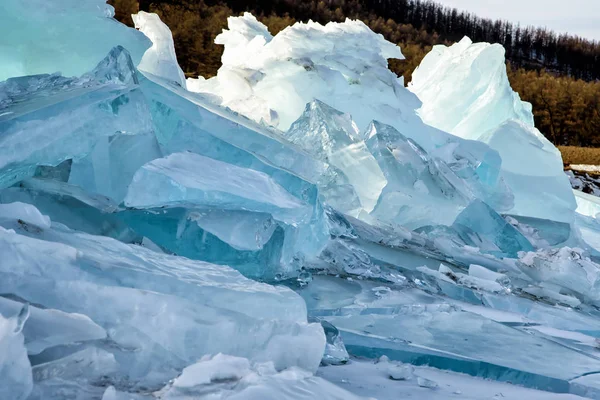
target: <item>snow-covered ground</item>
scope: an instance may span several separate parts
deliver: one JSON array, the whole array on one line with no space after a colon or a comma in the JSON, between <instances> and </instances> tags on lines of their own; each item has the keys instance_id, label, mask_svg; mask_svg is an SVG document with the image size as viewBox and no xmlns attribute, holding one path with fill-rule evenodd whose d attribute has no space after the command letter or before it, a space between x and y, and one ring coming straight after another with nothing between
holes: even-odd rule
<instances>
[{"instance_id":1,"label":"snow-covered ground","mask_svg":"<svg viewBox=\"0 0 600 400\"><path fill-rule=\"evenodd\" d=\"M317 375L359 396L381 400L411 399L420 400L500 400L579 400L584 398L571 394L560 394L530 389L510 384L477 378L462 374L425 367L414 367L412 374L408 374L408 379L398 380L392 379L390 372L397 370L399 364L392 362L381 362L370 360L352 359L347 365L322 367L318 370Z\"/></svg>"},{"instance_id":2,"label":"snow-covered ground","mask_svg":"<svg viewBox=\"0 0 600 400\"><path fill-rule=\"evenodd\" d=\"M600 173L600 166L596 165L575 164L571 164L570 167L573 170L578 171L589 172Z\"/></svg>"}]
</instances>

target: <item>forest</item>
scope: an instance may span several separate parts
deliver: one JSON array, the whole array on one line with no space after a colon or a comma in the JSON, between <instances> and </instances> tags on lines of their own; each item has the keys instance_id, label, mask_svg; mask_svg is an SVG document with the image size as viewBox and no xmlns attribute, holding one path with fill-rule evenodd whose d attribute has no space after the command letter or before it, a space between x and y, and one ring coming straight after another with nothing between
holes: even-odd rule
<instances>
[{"instance_id":1,"label":"forest","mask_svg":"<svg viewBox=\"0 0 600 400\"><path fill-rule=\"evenodd\" d=\"M227 26L226 17L250 11L275 34L296 21L339 22L349 18L362 20L374 31L400 46L407 60L390 60L390 69L410 83L412 72L435 44L450 45L466 35L475 41L484 41L503 45L506 52L508 77L514 90L520 93L522 99L533 104L536 125L554 144L584 147L600 147L600 43L567 34L558 34L548 29L529 26L522 27L507 21L484 19L470 13L446 7L431 1L410 0L110 0L116 11L116 18L132 26L130 15L140 10L157 13L172 30L179 63L187 76L214 76L220 65L222 47L214 44L214 38Z\"/></svg>"}]
</instances>

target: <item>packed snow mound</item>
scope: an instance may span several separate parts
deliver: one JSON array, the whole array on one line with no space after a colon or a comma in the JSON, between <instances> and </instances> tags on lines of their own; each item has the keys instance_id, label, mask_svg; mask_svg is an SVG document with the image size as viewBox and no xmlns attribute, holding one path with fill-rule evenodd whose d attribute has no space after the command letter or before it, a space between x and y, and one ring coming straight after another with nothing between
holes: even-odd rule
<instances>
[{"instance_id":1,"label":"packed snow mound","mask_svg":"<svg viewBox=\"0 0 600 400\"><path fill-rule=\"evenodd\" d=\"M265 26L248 12L241 17L228 17L228 30L217 36L215 43L224 45L223 64L216 77L209 79L188 79L189 90L215 94L222 98L222 105L241 113L258 122L263 121L284 131L301 115L306 104L317 98L332 107L352 115L360 129L364 129L370 121L385 113L400 115L403 108L416 103L416 99L406 93L396 93L403 81L387 69L387 58L403 59L400 48L371 31L363 22L347 20L342 23L330 23L323 25L313 22L293 24L273 37Z\"/></svg>"},{"instance_id":2,"label":"packed snow mound","mask_svg":"<svg viewBox=\"0 0 600 400\"><path fill-rule=\"evenodd\" d=\"M175 52L175 47L170 29L164 24L156 14L141 11L132 15L135 26L139 30L152 41L152 46L144 54L138 66L139 70L161 77L176 83L184 88L186 87L185 76L178 63Z\"/></svg>"},{"instance_id":3,"label":"packed snow mound","mask_svg":"<svg viewBox=\"0 0 600 400\"><path fill-rule=\"evenodd\" d=\"M120 45L128 49L136 65L151 43L143 34L113 21L114 9L103 0L71 0L57 1L35 0L5 0L2 5L2 23L0 29L0 81L17 76L59 72L66 76L78 76L92 69L113 47Z\"/></svg>"},{"instance_id":4,"label":"packed snow mound","mask_svg":"<svg viewBox=\"0 0 600 400\"><path fill-rule=\"evenodd\" d=\"M517 93L513 91L507 77L503 47L497 44L475 43L465 36L460 42L448 47L441 45L436 46L428 53L414 73L409 89L416 94L423 103L418 112L425 123L463 138L482 141L501 154L503 177L515 196L515 202L512 214L569 222L573 221L576 204L571 192L569 183L563 172L562 158L558 149L535 128L531 104L522 101ZM541 208L536 205L541 197L546 206Z\"/></svg>"}]
</instances>

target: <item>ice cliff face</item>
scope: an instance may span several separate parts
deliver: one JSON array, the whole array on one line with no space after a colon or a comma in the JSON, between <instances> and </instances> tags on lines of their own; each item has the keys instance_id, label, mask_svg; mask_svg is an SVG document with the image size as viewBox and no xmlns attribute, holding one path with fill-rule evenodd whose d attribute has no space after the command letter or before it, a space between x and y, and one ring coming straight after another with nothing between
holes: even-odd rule
<instances>
[{"instance_id":1,"label":"ice cliff face","mask_svg":"<svg viewBox=\"0 0 600 400\"><path fill-rule=\"evenodd\" d=\"M216 78L183 80L169 30L156 15L141 13L133 17L140 32L117 24L102 1L48 2L9 0L0 18L5 62L0 65L0 289L0 398L23 399L136 399L232 398L351 399L355 395L313 374L320 364L344 364L351 355L416 363L557 392L596 396L600 390L596 377L600 365L594 352L600 281L600 227L592 212L598 207L594 200L580 195L578 214L559 173L560 155L533 127L530 111L510 88L503 71L503 58L496 47L462 42L450 48L436 48L417 71L411 93L387 67L388 57L402 58L400 49L358 22L297 24L274 36L252 16L232 17L217 42L225 45L222 68ZM428 390L437 386L406 367L391 365L390 377L405 377ZM40 50L36 39L48 28L46 48ZM23 21L23 9L33 9L30 21Z\"/></svg>"}]
</instances>

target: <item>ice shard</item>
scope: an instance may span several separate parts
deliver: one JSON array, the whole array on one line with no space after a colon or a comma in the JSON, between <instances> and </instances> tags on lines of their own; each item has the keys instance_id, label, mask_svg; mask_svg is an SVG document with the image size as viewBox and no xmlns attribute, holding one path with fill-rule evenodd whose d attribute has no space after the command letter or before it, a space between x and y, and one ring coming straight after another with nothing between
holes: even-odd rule
<instances>
[{"instance_id":1,"label":"ice shard","mask_svg":"<svg viewBox=\"0 0 600 400\"><path fill-rule=\"evenodd\" d=\"M387 179L387 184L372 214L380 219L391 221L414 229L430 224L441 224L450 225L461 211L474 199L481 198L495 205L500 209L504 209L511 203L512 197L505 189L497 176L480 176L458 150L456 146L448 145L446 149L441 148L431 154L426 151L413 140L404 136L393 127L373 121L365 131L364 136L368 149L374 156Z\"/></svg>"},{"instance_id":2,"label":"ice shard","mask_svg":"<svg viewBox=\"0 0 600 400\"><path fill-rule=\"evenodd\" d=\"M284 137L319 159L337 168L345 175L357 194L363 208L368 212L372 211L375 206L383 188L387 182L376 161L360 137L357 127L350 115L342 113L319 101L315 100L307 104L305 111L291 126L289 130L284 133Z\"/></svg>"},{"instance_id":3,"label":"ice shard","mask_svg":"<svg viewBox=\"0 0 600 400\"><path fill-rule=\"evenodd\" d=\"M79 76L91 70L113 47L120 45L128 49L135 63L139 62L142 56L151 43L142 33L113 21L114 9L103 0L68 0L59 2L7 0L3 3L2 32L0 43L0 82L12 77L29 75L61 73L65 76Z\"/></svg>"},{"instance_id":4,"label":"ice shard","mask_svg":"<svg viewBox=\"0 0 600 400\"><path fill-rule=\"evenodd\" d=\"M29 306L29 317L22 330L25 340L25 344L28 354L33 355L41 354L44 350L57 346L66 345L72 345L87 341L101 340L107 338L107 332L86 316L81 314L70 314L57 310L36 308L35 306ZM23 303L5 298L0 297L0 314L8 318L18 314L23 307Z\"/></svg>"},{"instance_id":5,"label":"ice shard","mask_svg":"<svg viewBox=\"0 0 600 400\"><path fill-rule=\"evenodd\" d=\"M175 48L171 32L168 27L164 24L156 14L142 11L131 16L136 28L152 41L152 45L144 54L138 65L139 70L155 75L173 82L185 88L186 87L185 76L178 64L175 52Z\"/></svg>"},{"instance_id":6,"label":"ice shard","mask_svg":"<svg viewBox=\"0 0 600 400\"><path fill-rule=\"evenodd\" d=\"M464 209L454 222L452 226L467 245L480 248L484 252L489 252L493 254L515 258L520 251L530 251L534 249L529 241L516 229L506 221L485 203L479 200L476 200Z\"/></svg>"}]
</instances>

